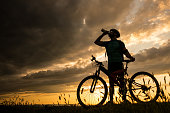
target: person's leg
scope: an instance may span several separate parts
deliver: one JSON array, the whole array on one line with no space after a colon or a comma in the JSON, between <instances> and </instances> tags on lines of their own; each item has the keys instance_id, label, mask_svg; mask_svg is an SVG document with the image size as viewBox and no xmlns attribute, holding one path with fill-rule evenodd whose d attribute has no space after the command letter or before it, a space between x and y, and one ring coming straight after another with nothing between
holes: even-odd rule
<instances>
[{"instance_id":1,"label":"person's leg","mask_svg":"<svg viewBox=\"0 0 170 113\"><path fill-rule=\"evenodd\" d=\"M122 94L122 98L125 102L126 100L126 92L127 94L126 84L124 80L124 74L120 75L118 76L120 76L118 80L119 80L120 84L119 88L119 92Z\"/></svg>"},{"instance_id":2,"label":"person's leg","mask_svg":"<svg viewBox=\"0 0 170 113\"><path fill-rule=\"evenodd\" d=\"M119 90L122 95L122 98L125 102L126 100L126 92L127 94L126 84L124 80L124 73L122 69L124 69L123 63L122 62L119 62L115 63L115 65L116 66L115 68L114 66L115 72L119 70L122 70L122 72L120 71L119 75L118 73L117 81L119 81L119 85L118 83L119 86L119 89L121 90Z\"/></svg>"},{"instance_id":3,"label":"person's leg","mask_svg":"<svg viewBox=\"0 0 170 113\"><path fill-rule=\"evenodd\" d=\"M110 97L110 102L113 102L113 98L114 90L114 85L113 81L111 77L109 77L109 81L110 85L109 89Z\"/></svg>"},{"instance_id":4,"label":"person's leg","mask_svg":"<svg viewBox=\"0 0 170 113\"><path fill-rule=\"evenodd\" d=\"M117 81L117 77L114 75L110 75L109 80L110 85L109 89L110 95L110 101L113 102L114 87L114 84L118 83L117 84L117 85L122 86L124 85L124 75L123 78L121 78L120 82L119 80ZM115 71L123 69L123 63L121 62L108 62L108 69L110 73L110 74L115 72ZM119 81L119 84L118 82Z\"/></svg>"},{"instance_id":5,"label":"person's leg","mask_svg":"<svg viewBox=\"0 0 170 113\"><path fill-rule=\"evenodd\" d=\"M113 99L114 89L114 81L112 77L111 76L111 75L109 77L109 86L110 84L109 88L110 102L113 103ZM114 70L114 64L112 62L108 62L108 70L110 74L113 72Z\"/></svg>"},{"instance_id":6,"label":"person's leg","mask_svg":"<svg viewBox=\"0 0 170 113\"><path fill-rule=\"evenodd\" d=\"M122 95L122 100L126 101L126 96L127 90L125 81L124 76L124 72L122 71L123 72L118 75L118 80L120 84L119 89L121 90L119 90ZM120 62L119 69L124 69L123 63L121 64Z\"/></svg>"}]
</instances>

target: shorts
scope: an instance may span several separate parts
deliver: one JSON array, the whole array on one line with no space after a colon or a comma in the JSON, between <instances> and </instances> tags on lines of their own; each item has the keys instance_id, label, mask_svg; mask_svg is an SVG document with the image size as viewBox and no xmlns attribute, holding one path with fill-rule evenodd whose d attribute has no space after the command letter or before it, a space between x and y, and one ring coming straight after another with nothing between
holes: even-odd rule
<instances>
[{"instance_id":1,"label":"shorts","mask_svg":"<svg viewBox=\"0 0 170 113\"><path fill-rule=\"evenodd\" d=\"M108 62L108 71L111 73L115 71L123 69L123 63L121 62Z\"/></svg>"},{"instance_id":2,"label":"shorts","mask_svg":"<svg viewBox=\"0 0 170 113\"><path fill-rule=\"evenodd\" d=\"M109 73L111 73L118 70L120 70L123 69L124 67L123 67L123 63L122 62L110 62L108 63L108 71L109 71ZM117 82L115 81L116 79L114 80L113 77L109 76L109 83L110 83L110 85L112 87L114 86L114 82ZM123 84L124 74L122 76L120 76L119 80L121 84ZM113 82L114 81L114 82Z\"/></svg>"}]
</instances>

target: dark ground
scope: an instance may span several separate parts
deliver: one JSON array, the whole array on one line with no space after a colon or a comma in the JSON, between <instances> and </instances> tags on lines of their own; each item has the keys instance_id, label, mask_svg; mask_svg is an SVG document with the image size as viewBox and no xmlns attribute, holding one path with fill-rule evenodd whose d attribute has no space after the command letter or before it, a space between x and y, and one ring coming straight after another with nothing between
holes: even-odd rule
<instances>
[{"instance_id":1,"label":"dark ground","mask_svg":"<svg viewBox=\"0 0 170 113\"><path fill-rule=\"evenodd\" d=\"M161 103L157 103L133 104L117 104L98 107L95 107L87 109L84 108L79 106L63 106L45 105L21 105L7 106L1 105L0 108L0 113L170 113L170 102L165 102Z\"/></svg>"}]
</instances>

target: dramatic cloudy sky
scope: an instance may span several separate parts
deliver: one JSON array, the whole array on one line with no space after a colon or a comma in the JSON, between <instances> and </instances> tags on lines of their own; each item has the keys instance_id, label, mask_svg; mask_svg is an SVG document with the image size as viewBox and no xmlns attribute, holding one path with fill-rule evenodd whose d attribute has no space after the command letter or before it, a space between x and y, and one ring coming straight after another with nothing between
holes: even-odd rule
<instances>
[{"instance_id":1,"label":"dramatic cloudy sky","mask_svg":"<svg viewBox=\"0 0 170 113\"><path fill-rule=\"evenodd\" d=\"M74 85L77 86L79 81L84 77L92 73L95 69L90 62L90 58L93 53L99 60L105 60L104 55L105 49L97 46L93 43L97 37L101 34L101 28L109 29L114 28L118 29L121 34L121 39L125 44L127 48L133 55L136 59L135 63L130 64L129 72L133 73L136 71L147 71L160 74L170 71L170 0L88 0L10 0L2 0L0 6L0 71L0 94L6 94L18 92L32 91L41 93L58 92L75 89ZM108 40L109 38L105 36L104 40ZM68 88L62 88L66 86Z\"/></svg>"}]
</instances>

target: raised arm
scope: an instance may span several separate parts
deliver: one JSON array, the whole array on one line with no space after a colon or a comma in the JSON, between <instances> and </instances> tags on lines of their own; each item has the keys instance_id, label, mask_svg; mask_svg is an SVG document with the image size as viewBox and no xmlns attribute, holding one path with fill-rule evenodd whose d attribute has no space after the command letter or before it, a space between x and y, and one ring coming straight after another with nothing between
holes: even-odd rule
<instances>
[{"instance_id":1,"label":"raised arm","mask_svg":"<svg viewBox=\"0 0 170 113\"><path fill-rule=\"evenodd\" d=\"M97 45L102 46L104 46L104 41L101 41L101 39L108 33L106 32L105 32L97 38L94 43Z\"/></svg>"}]
</instances>

